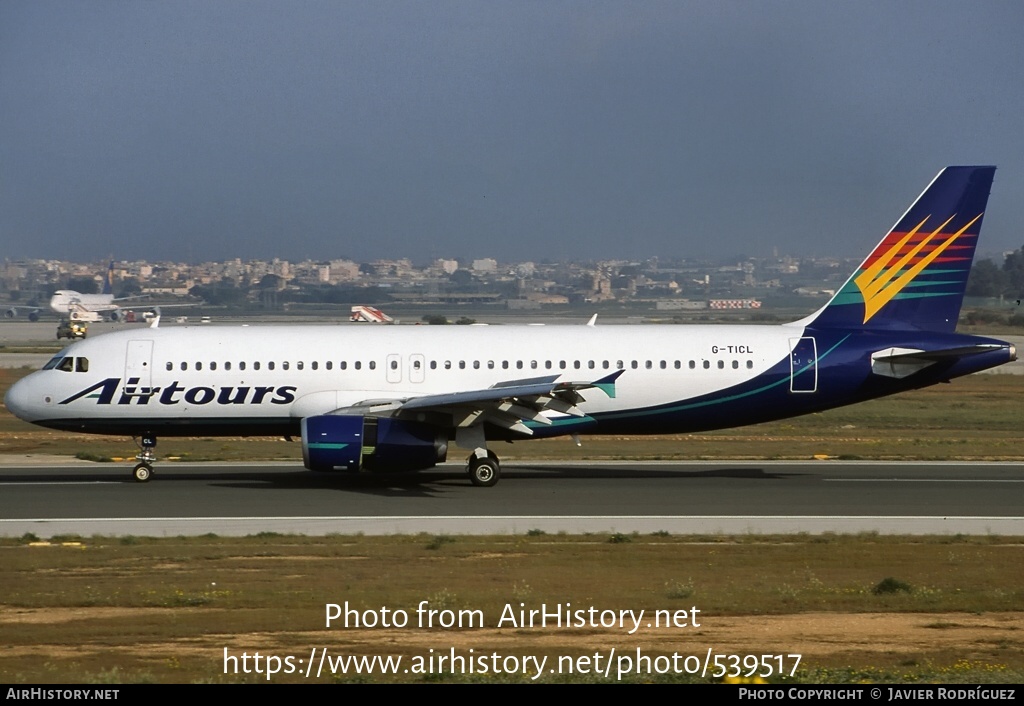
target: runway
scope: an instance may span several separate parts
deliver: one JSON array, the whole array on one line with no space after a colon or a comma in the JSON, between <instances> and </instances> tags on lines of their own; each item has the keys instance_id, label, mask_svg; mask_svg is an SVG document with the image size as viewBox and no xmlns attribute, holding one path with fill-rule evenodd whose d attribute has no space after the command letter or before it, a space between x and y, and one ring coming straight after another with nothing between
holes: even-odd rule
<instances>
[{"instance_id":1,"label":"runway","mask_svg":"<svg viewBox=\"0 0 1024 706\"><path fill-rule=\"evenodd\" d=\"M62 534L164 536L215 534L234 537L266 532L307 534L522 534L532 530L573 533L773 534L784 533L979 534L1024 535L1024 463L861 462L819 461L808 462L720 461L716 462L605 462L505 464L501 483L493 488L474 488L463 474L461 464L445 464L430 472L393 476L317 474L304 471L299 464L159 464L153 481L142 485L129 479L127 465L73 463L0 466L0 535L18 537L29 531L42 538Z\"/></svg>"}]
</instances>

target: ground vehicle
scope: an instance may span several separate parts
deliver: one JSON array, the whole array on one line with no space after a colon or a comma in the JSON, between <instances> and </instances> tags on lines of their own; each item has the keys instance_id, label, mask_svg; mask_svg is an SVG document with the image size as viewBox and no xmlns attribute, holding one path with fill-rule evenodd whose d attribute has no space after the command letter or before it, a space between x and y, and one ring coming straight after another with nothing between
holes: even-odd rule
<instances>
[{"instance_id":1,"label":"ground vehicle","mask_svg":"<svg viewBox=\"0 0 1024 706\"><path fill-rule=\"evenodd\" d=\"M62 338L75 339L83 339L87 337L88 327L85 322L62 319L58 326L56 336L58 340Z\"/></svg>"}]
</instances>

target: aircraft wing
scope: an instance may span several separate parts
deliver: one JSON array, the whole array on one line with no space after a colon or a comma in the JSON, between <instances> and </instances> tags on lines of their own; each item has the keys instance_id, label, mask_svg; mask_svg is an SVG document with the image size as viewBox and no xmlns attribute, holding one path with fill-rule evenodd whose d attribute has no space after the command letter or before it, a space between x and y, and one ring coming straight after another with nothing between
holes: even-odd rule
<instances>
[{"instance_id":1,"label":"aircraft wing","mask_svg":"<svg viewBox=\"0 0 1024 706\"><path fill-rule=\"evenodd\" d=\"M522 422L531 421L550 426L551 421L543 412L552 411L578 417L585 416L577 405L586 399L579 393L584 390L598 388L610 397L615 397L615 382L624 370L618 370L596 381L556 381L561 375L506 381L484 389L397 399L366 400L352 406L336 410L333 414L358 414L372 416L400 417L412 413L429 413L450 417L451 425L457 428L464 428L487 423L525 435L532 435L532 431Z\"/></svg>"},{"instance_id":2,"label":"aircraft wing","mask_svg":"<svg viewBox=\"0 0 1024 706\"><path fill-rule=\"evenodd\" d=\"M31 306L19 305L8 308L4 313L6 318L15 318L25 312L25 315L32 321L37 321L39 317L39 313L45 310L43 307L37 307Z\"/></svg>"}]
</instances>

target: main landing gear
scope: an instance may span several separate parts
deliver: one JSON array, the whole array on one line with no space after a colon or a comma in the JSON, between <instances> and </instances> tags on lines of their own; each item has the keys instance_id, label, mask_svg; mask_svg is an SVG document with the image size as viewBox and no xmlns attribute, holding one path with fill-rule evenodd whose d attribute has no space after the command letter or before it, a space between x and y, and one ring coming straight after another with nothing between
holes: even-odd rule
<instances>
[{"instance_id":1,"label":"main landing gear","mask_svg":"<svg viewBox=\"0 0 1024 706\"><path fill-rule=\"evenodd\" d=\"M496 453L479 447L468 459L466 470L473 485L480 487L491 487L497 484L500 478L500 463Z\"/></svg>"},{"instance_id":2,"label":"main landing gear","mask_svg":"<svg viewBox=\"0 0 1024 706\"><path fill-rule=\"evenodd\" d=\"M132 474L133 478L138 482L148 482L153 474L153 464L156 460L156 456L153 450L157 443L156 435L147 432L143 434L137 442L140 448L140 451L135 458L140 462L134 467Z\"/></svg>"}]
</instances>

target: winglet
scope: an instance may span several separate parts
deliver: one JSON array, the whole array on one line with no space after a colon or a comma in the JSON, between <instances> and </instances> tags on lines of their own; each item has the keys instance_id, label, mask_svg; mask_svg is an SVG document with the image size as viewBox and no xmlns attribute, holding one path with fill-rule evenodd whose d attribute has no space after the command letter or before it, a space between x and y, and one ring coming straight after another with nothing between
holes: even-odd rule
<instances>
[{"instance_id":1,"label":"winglet","mask_svg":"<svg viewBox=\"0 0 1024 706\"><path fill-rule=\"evenodd\" d=\"M593 386L603 391L610 398L615 398L616 396L615 383L618 378L625 370L620 369L592 383Z\"/></svg>"},{"instance_id":2,"label":"winglet","mask_svg":"<svg viewBox=\"0 0 1024 706\"><path fill-rule=\"evenodd\" d=\"M595 313L590 319L586 325L589 327L594 327L596 324L596 322L598 314Z\"/></svg>"}]
</instances>

